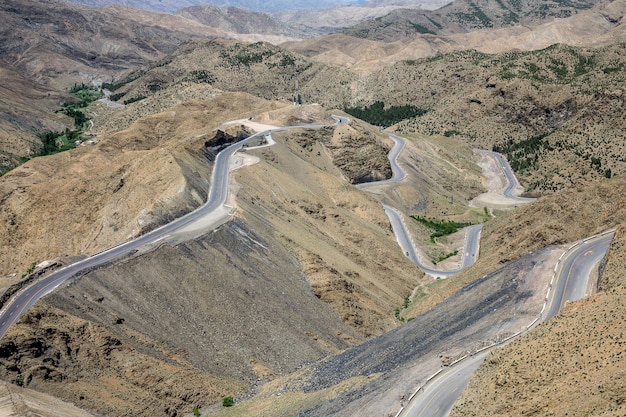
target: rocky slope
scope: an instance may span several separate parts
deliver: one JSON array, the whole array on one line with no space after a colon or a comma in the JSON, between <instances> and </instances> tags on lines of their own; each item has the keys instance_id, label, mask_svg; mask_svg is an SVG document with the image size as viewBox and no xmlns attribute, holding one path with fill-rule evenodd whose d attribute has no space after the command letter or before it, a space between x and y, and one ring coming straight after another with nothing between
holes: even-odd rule
<instances>
[{"instance_id":1,"label":"rocky slope","mask_svg":"<svg viewBox=\"0 0 626 417\"><path fill-rule=\"evenodd\" d=\"M278 145L258 153L264 162L239 172L235 180L243 187L236 202L240 210L238 219L199 239L173 247L167 245L145 255L94 272L61 290L45 302L63 310L40 309L25 318L3 342L4 378L70 400L90 410L108 415L145 415L191 411L201 396L206 403L217 402L224 394L240 394L252 383L284 374L397 326L392 311L421 277L398 250L379 202L352 187L344 177L376 177L352 166L345 150L334 149L348 133L352 140L370 146L383 161L386 151L379 138L358 126L347 130L321 130L321 137L277 135ZM90 253L151 228L199 204L206 195L210 168L203 149L216 135L208 120L232 120L245 114L258 114L255 120L281 120L299 123L326 120L326 114L319 106L289 107L266 113L249 113L272 105L244 94L222 94L209 101L188 103L138 121L132 127L105 138L96 145L30 161L3 177L3 225L11 239L3 248L2 261L6 268L15 268L17 280L29 259ZM176 377L164 378L157 372L174 360ZM326 156L325 145L335 156L343 172ZM131 398L142 398L141 407L131 407ZM60 226L70 218L78 219L72 227ZM27 231L37 229L42 239L34 239ZM371 168L385 174L379 163ZM359 155L365 163L371 155Z\"/></svg>"},{"instance_id":2,"label":"rocky slope","mask_svg":"<svg viewBox=\"0 0 626 417\"><path fill-rule=\"evenodd\" d=\"M626 216L620 196L624 186L624 179L616 178L571 192L545 197L522 208L501 214L486 224L481 245L481 257L475 266L452 278L430 282L418 290L405 314L418 316L405 325L287 377L268 383L257 396L228 412L214 415L258 416L270 414L278 416L293 415L294 410L306 416L342 416L366 413L376 415L395 414L401 404L423 380L439 369L442 362L473 349L507 331L515 331L509 325L518 320L522 328L535 318L541 308L557 258L567 249L568 243L624 223ZM590 300L570 305L563 314L490 356L465 395L456 415L516 415L520 413L553 412L557 415L584 415L591 412L601 415L620 415L623 409L621 385L623 366L619 333L623 326L623 316L619 313L623 298L621 286L624 276L623 237L619 231L604 268L602 292ZM490 314L488 320L480 316L483 306ZM527 296L522 304L508 302ZM584 313L585 305L594 305L594 309ZM561 324L561 316L572 318ZM462 317L453 317L458 308ZM550 363L560 363L561 367L551 367Z\"/></svg>"},{"instance_id":3,"label":"rocky slope","mask_svg":"<svg viewBox=\"0 0 626 417\"><path fill-rule=\"evenodd\" d=\"M197 136L195 141L209 142L215 134L213 125L207 125L208 120L231 120L241 116L240 106L245 106L250 111L266 109L268 103L247 95L219 95L209 102L192 102L166 113L139 121L133 128L110 136L94 147L84 147L51 156L34 159L3 176L0 184L2 229L3 241L0 252L2 275L14 273L18 279L31 263L63 256L92 254L153 228L172 217L196 207L205 199L208 188L207 180L210 176L201 147L187 151L186 143L190 137ZM33 238L33 232L42 228L55 230L55 244L51 244L45 233L36 234L40 238ZM183 156L188 162L184 167L179 162Z\"/></svg>"},{"instance_id":4,"label":"rocky slope","mask_svg":"<svg viewBox=\"0 0 626 417\"><path fill-rule=\"evenodd\" d=\"M545 48L553 44L558 43L580 46L603 46L624 41L623 27L620 23L624 12L624 2L619 0L608 2L600 2L590 10L582 11L568 18L555 19L542 24L526 25L515 25L498 29L466 31L446 22L438 23L441 27L436 34L426 33L430 30L415 22L406 22L402 16L399 24L390 23L387 30L383 26L381 37L393 37L383 41L340 34L336 34L297 42L288 42L282 45L288 49L319 61L350 68L360 73L370 73L403 60L412 60L460 50L474 49L489 53L497 53L514 50L528 51ZM424 12L410 10L401 16ZM434 25L429 19L425 24Z\"/></svg>"},{"instance_id":5,"label":"rocky slope","mask_svg":"<svg viewBox=\"0 0 626 417\"><path fill-rule=\"evenodd\" d=\"M621 225L610 249L608 261L603 270L601 291L587 300L569 304L562 313L514 343L491 354L473 377L467 389L452 412L451 416L478 416L487 413L494 416L533 415L548 412L556 416L580 416L584 415L617 416L624 414L624 388L623 331L625 318L623 312L625 270L624 231Z\"/></svg>"},{"instance_id":6,"label":"rocky slope","mask_svg":"<svg viewBox=\"0 0 626 417\"><path fill-rule=\"evenodd\" d=\"M458 0L433 11L425 11L410 9L402 9L396 10L383 17L361 23L343 32L356 37L389 42L420 34L443 35L489 28L493 29L516 25L535 25L547 20L569 17L579 12L590 8L599 1L575 1L569 2L551 1L538 3L533 1L487 0L480 1Z\"/></svg>"},{"instance_id":7,"label":"rocky slope","mask_svg":"<svg viewBox=\"0 0 626 417\"><path fill-rule=\"evenodd\" d=\"M219 41L190 43L145 72L132 75L116 91L120 101L128 102L149 97L154 101L163 89L186 86L191 83L204 84L230 91L245 90L268 99L299 99L321 103L329 107L352 105L365 106L381 100L387 106L416 105L425 110L425 114L398 124L393 129L402 134L444 135L463 139L480 148L497 149L506 154L528 192L543 194L574 186L579 183L619 174L624 171L623 143L620 139L622 112L623 57L621 44L599 48L556 46L537 51L504 53L491 55L474 51L458 52L420 60L405 60L354 81L355 73L316 63L277 47L264 43L248 44ZM613 4L614 18L626 10Z\"/></svg>"},{"instance_id":8,"label":"rocky slope","mask_svg":"<svg viewBox=\"0 0 626 417\"><path fill-rule=\"evenodd\" d=\"M49 131L62 131L73 126L71 119L55 113L63 103L71 99L68 91L73 85L83 83L87 85L114 82L127 72L159 60L182 44L193 39L221 36L257 40L261 38L283 42L292 38L281 33L296 33L290 29L279 30L280 24L268 25L268 20L243 27L241 21L256 21L260 15L237 15L224 19L208 19L209 14L193 13L199 19L135 9L127 6L117 5L99 9L53 0L43 1L19 0L0 5L0 17L3 23L0 33L0 70L3 74L0 89L0 172L18 165L21 158L30 156L42 147L36 135Z\"/></svg>"},{"instance_id":9,"label":"rocky slope","mask_svg":"<svg viewBox=\"0 0 626 417\"><path fill-rule=\"evenodd\" d=\"M355 120L352 125L274 134L275 146L246 153L259 164L236 171L233 192L237 191L235 219L209 234L174 245L165 244L149 252L100 269L69 283L38 306L0 344L3 379L66 399L101 415L178 415L216 404L226 395L235 395L238 402L258 392L259 396L228 413L244 415L292 415L294 408L312 415L341 415L366 410L372 414L389 413L418 380L469 344L475 346L502 334L506 311L531 316L541 300L543 280L531 281L525 273L546 267L551 259L543 247L564 244L625 222L622 124L623 44L594 49L559 46L536 52L489 55L473 51L399 63L355 81L354 73L318 63L266 43L248 44L216 40L191 42L147 68L132 74L114 93L123 94L117 105L105 102L93 108L97 144L29 162L0 178L0 267L4 285L18 280L33 262L55 258L67 262L142 233L201 204L208 190L212 142L248 134L241 122L220 126L226 120L245 119L276 124L329 123L328 112L320 106L291 106L297 82L302 99L339 107L383 100L389 105L418 104L429 112L394 128L410 137L401 161L412 180L365 194L352 184L390 176L385 155L391 144L377 129ZM515 211L500 214L485 225L479 263L450 280L428 282L399 251L380 202L391 203L408 213L462 221L482 221L484 210L468 208L465 203L483 190L470 146L492 147L495 143L511 154L511 161L531 164L518 169L527 185L549 196ZM571 321L543 326L535 338L543 343L546 358L568 349L584 351L587 359L562 362L573 374L567 385L582 380L595 396L588 414L621 407L619 339L613 329L623 327L620 316L604 318L620 308L623 261L622 238L619 233L601 278L606 291L587 303L598 309L574 308L570 318L584 324L579 335ZM560 382L554 368L538 374L524 369L508 386L484 397L503 394L496 407L513 416L519 411L553 410L581 393L567 390L558 404L528 401L529 407L516 403L523 382L541 377L550 382L540 388L551 397ZM601 44L619 38L622 1L614 1L588 15L586 24L603 19L589 41ZM539 349L530 335L510 357L535 363L528 353ZM42 81L29 93L39 100L62 98ZM406 319L440 306L403 327L394 314L408 295L411 302L401 315ZM611 364L598 360L595 346L606 347L613 336ZM500 376L512 371L504 358L492 361ZM496 306L503 311L490 323L478 321ZM429 231L410 223L419 241L427 242ZM355 42L352 52L375 58L376 54ZM615 369L615 382L599 381L609 365ZM26 90L29 83L14 72L6 73ZM398 341L411 337L413 350L398 348ZM271 100L225 91L245 90ZM31 52L17 48L16 62ZM66 29L52 25L55 40ZM459 332L441 334L460 321ZM46 112L47 101L38 101L37 111ZM161 50L136 59L162 57ZM596 336L591 325L605 319ZM566 335L563 342L554 342L554 332ZM488 373L482 380L503 381ZM446 247L428 247L433 255ZM30 104L23 99L18 115ZM151 17L137 13L135 21ZM65 121L54 118L46 126ZM529 302L521 307L510 300Z\"/></svg>"}]
</instances>

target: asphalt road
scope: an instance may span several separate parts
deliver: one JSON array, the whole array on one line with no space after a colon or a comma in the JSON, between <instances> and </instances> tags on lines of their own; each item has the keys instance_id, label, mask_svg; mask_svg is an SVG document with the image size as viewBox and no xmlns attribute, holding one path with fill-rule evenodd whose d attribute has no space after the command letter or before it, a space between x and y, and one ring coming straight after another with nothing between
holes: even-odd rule
<instances>
[{"instance_id":1,"label":"asphalt road","mask_svg":"<svg viewBox=\"0 0 626 417\"><path fill-rule=\"evenodd\" d=\"M588 279L584 279L581 277L590 277L597 268L598 263L606 254L613 238L614 233L607 233L607 234L587 239L577 245L563 255L556 271L557 277L552 286L549 302L546 306L543 316L543 320L548 320L557 314L568 301L575 301L587 297L589 285Z\"/></svg>"},{"instance_id":2,"label":"asphalt road","mask_svg":"<svg viewBox=\"0 0 626 417\"><path fill-rule=\"evenodd\" d=\"M393 184L394 183L399 182L408 176L399 165L397 161L400 154L404 149L406 145L406 140L400 137L393 135L388 136L394 141L394 145L388 155L392 171L392 176L390 179L359 184L355 186L360 189L365 189L377 186Z\"/></svg>"},{"instance_id":3,"label":"asphalt road","mask_svg":"<svg viewBox=\"0 0 626 417\"><path fill-rule=\"evenodd\" d=\"M425 273L435 277L446 278L459 272L463 269L473 264L477 259L479 255L479 248L480 234L482 230L482 224L474 225L466 228L466 237L465 241L462 265L457 269L444 271L432 269L423 264L413 243L409 233L404 223L401 213L396 209L392 207L384 205L384 209L391 223L395 235L399 245L407 257Z\"/></svg>"},{"instance_id":4,"label":"asphalt road","mask_svg":"<svg viewBox=\"0 0 626 417\"><path fill-rule=\"evenodd\" d=\"M383 205L384 210L389 218L391 225L399 245L401 249L412 262L425 273L435 277L445 278L455 274L475 263L479 255L479 250L480 234L482 230L482 224L471 226L467 228L465 245L463 251L462 264L459 268L452 270L435 270L425 265L421 260L400 212L391 206ZM398 157L404 149L406 145L406 139L390 134L390 138L394 141L394 145L388 156L392 171L392 178L386 180L367 183L356 185L360 189L366 189L371 187L388 185L399 182L407 177L406 172L402 169L398 163ZM509 173L517 185L517 181L509 166ZM507 172L505 167L504 172Z\"/></svg>"},{"instance_id":5,"label":"asphalt road","mask_svg":"<svg viewBox=\"0 0 626 417\"><path fill-rule=\"evenodd\" d=\"M486 351L468 358L457 365L452 367L446 368L438 375L429 382L418 394L404 409L401 416L424 417L428 417L447 416L452 409L457 398L461 395L475 371L481 364L488 353Z\"/></svg>"},{"instance_id":6,"label":"asphalt road","mask_svg":"<svg viewBox=\"0 0 626 417\"><path fill-rule=\"evenodd\" d=\"M496 152L484 150L480 150L479 153L492 156L497 160L505 178L508 184L504 191L503 190L503 195L508 198L521 201L534 201L534 198L530 198L520 197L514 194L516 190L520 185L506 158L501 154Z\"/></svg>"},{"instance_id":7,"label":"asphalt road","mask_svg":"<svg viewBox=\"0 0 626 417\"><path fill-rule=\"evenodd\" d=\"M599 261L604 257L610 245L615 232L611 232L584 240L572 247L561 257L546 305L538 321L545 321L555 316L567 301L573 301L584 298L591 279L595 279L593 272L598 266ZM452 367L446 369L426 384L403 410L400 416L407 417L447 417L456 401L468 384L472 374L482 362L489 350L471 356Z\"/></svg>"},{"instance_id":8,"label":"asphalt road","mask_svg":"<svg viewBox=\"0 0 626 417\"><path fill-rule=\"evenodd\" d=\"M0 339L4 336L11 325L40 298L53 291L66 280L98 267L156 243L192 223L222 207L227 200L230 174L229 165L230 158L243 147L255 139L279 131L298 128L316 128L321 127L316 125L300 126L284 127L263 131L255 134L246 139L231 145L220 152L217 156L213 167L212 182L207 202L196 210L163 226L133 240L119 245L68 266L47 276L25 288L9 301L0 313ZM348 119L342 118L334 118L339 123L346 123Z\"/></svg>"}]
</instances>

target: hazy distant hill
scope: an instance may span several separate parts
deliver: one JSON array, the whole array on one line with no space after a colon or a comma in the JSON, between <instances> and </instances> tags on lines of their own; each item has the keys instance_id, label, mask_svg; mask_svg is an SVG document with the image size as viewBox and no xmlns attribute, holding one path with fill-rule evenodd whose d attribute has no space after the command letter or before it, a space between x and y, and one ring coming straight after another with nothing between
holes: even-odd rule
<instances>
[{"instance_id":1,"label":"hazy distant hill","mask_svg":"<svg viewBox=\"0 0 626 417\"><path fill-rule=\"evenodd\" d=\"M240 34L263 34L284 35L294 37L308 37L312 35L304 30L292 27L275 19L268 14L249 10L237 7L222 7L206 5L199 5L186 8L179 10L176 14L199 22L213 28L218 28L225 31Z\"/></svg>"},{"instance_id":2,"label":"hazy distant hill","mask_svg":"<svg viewBox=\"0 0 626 417\"><path fill-rule=\"evenodd\" d=\"M37 151L41 145L35 134L50 130L61 130L71 126L69 118L54 113L67 98L67 91L74 83L109 80L111 76L130 68L147 64L174 50L181 43L193 38L192 32L204 37L214 35L215 31L200 24L177 16L157 14L138 10L130 14L127 7L118 6L102 10L59 1L47 1L16 0L9 2L0 2L0 18L3 23L0 27L0 172L17 165L19 158ZM159 20L163 16L167 21Z\"/></svg>"},{"instance_id":3,"label":"hazy distant hill","mask_svg":"<svg viewBox=\"0 0 626 417\"><path fill-rule=\"evenodd\" d=\"M563 2L552 0L538 2L531 0L483 0L479 1L465 0L458 0L434 11L409 9L398 9L393 11L386 16L363 22L345 31L346 34L357 37L378 40L391 41L422 34L446 34L466 32L478 29L493 29L521 24L535 24L555 18L565 18L592 7L599 0L574 0L570 2Z\"/></svg>"},{"instance_id":4,"label":"hazy distant hill","mask_svg":"<svg viewBox=\"0 0 626 417\"><path fill-rule=\"evenodd\" d=\"M155 11L172 13L187 7L202 5L208 5L228 7L240 7L255 11L274 12L285 11L295 9L306 9L329 8L346 5L357 4L364 4L365 0L320 0L316 1L306 0L229 0L140 0L69 0L69 1L96 7L102 7L114 4L122 4L138 8Z\"/></svg>"}]
</instances>

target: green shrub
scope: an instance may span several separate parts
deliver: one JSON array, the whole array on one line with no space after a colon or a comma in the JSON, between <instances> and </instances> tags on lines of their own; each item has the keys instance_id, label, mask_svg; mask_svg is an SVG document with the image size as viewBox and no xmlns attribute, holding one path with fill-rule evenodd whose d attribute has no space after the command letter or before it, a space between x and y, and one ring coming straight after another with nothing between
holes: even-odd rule
<instances>
[{"instance_id":1,"label":"green shrub","mask_svg":"<svg viewBox=\"0 0 626 417\"><path fill-rule=\"evenodd\" d=\"M228 396L223 398L222 405L225 407L230 407L234 405L234 400L232 396Z\"/></svg>"},{"instance_id":2,"label":"green shrub","mask_svg":"<svg viewBox=\"0 0 626 417\"><path fill-rule=\"evenodd\" d=\"M472 225L472 223L449 221L429 220L423 217L419 216L411 216L411 218L429 228L435 230L430 236L431 241L435 242L434 241L435 238L444 236L449 235L458 231L460 229Z\"/></svg>"}]
</instances>

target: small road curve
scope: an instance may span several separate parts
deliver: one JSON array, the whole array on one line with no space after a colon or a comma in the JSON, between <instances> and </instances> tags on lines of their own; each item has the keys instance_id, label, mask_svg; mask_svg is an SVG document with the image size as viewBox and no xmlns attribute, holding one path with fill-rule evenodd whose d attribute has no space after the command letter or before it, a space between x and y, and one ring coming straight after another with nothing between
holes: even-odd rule
<instances>
[{"instance_id":1,"label":"small road curve","mask_svg":"<svg viewBox=\"0 0 626 417\"><path fill-rule=\"evenodd\" d=\"M469 382L470 378L486 357L489 352L485 351L466 359L455 366L446 368L423 387L414 398L403 410L398 416L425 417L438 417L447 416L453 408L455 402L462 393Z\"/></svg>"},{"instance_id":2,"label":"small road curve","mask_svg":"<svg viewBox=\"0 0 626 417\"><path fill-rule=\"evenodd\" d=\"M447 417L456 401L468 384L472 374L482 362L490 350L501 345L533 328L538 323L548 320L558 313L567 302L584 298L591 279L596 275L592 273L598 266L600 261L606 254L613 238L614 230L581 241L569 248L561 257L557 265L544 307L538 318L529 325L526 330L517 334L503 342L481 352L468 357L454 366L446 368L419 388L409 403L397 416L408 417Z\"/></svg>"},{"instance_id":3,"label":"small road curve","mask_svg":"<svg viewBox=\"0 0 626 417\"><path fill-rule=\"evenodd\" d=\"M552 282L550 302L547 304L542 316L543 320L547 320L553 317L564 307L567 302L582 299L590 295L587 291L590 286L588 281L607 252L614 236L614 232L589 238L579 242L562 255L555 274L556 279ZM580 277L589 277L585 281Z\"/></svg>"},{"instance_id":4,"label":"small road curve","mask_svg":"<svg viewBox=\"0 0 626 417\"><path fill-rule=\"evenodd\" d=\"M359 189L365 189L383 185L387 185L399 182L406 178L408 176L400 166L397 161L400 154L404 149L406 145L406 139L393 135L388 136L394 141L394 145L388 155L392 171L392 176L390 179L358 184L355 186Z\"/></svg>"},{"instance_id":5,"label":"small road curve","mask_svg":"<svg viewBox=\"0 0 626 417\"><path fill-rule=\"evenodd\" d=\"M384 209L391 223L395 235L399 245L407 257L425 273L438 278L446 278L453 275L470 266L476 261L479 255L479 248L480 236L483 224L474 225L466 228L466 235L462 258L462 263L459 268L452 270L435 270L425 265L421 260L417 250L405 224L401 213L396 209L392 207L384 205Z\"/></svg>"},{"instance_id":6,"label":"small road curve","mask_svg":"<svg viewBox=\"0 0 626 417\"><path fill-rule=\"evenodd\" d=\"M274 132L300 128L319 128L324 125L301 125L275 128L259 132L239 142L232 144L218 153L213 168L209 195L206 203L194 211L131 241L126 242L67 266L50 274L19 291L4 307L0 313L0 339L4 336L11 325L40 298L53 291L65 281L140 250L152 247L175 233L211 214L222 211L227 199L230 175L229 163L233 155L251 142L261 137L267 136ZM339 117L334 119L339 123L345 123L347 119Z\"/></svg>"},{"instance_id":7,"label":"small road curve","mask_svg":"<svg viewBox=\"0 0 626 417\"><path fill-rule=\"evenodd\" d=\"M481 150L476 150L477 153L493 157L498 163L501 170L507 182L507 186L502 193L505 197L522 202L530 202L536 200L533 198L519 197L516 191L521 188L521 187L517 179L506 158L501 154L493 151Z\"/></svg>"}]
</instances>

